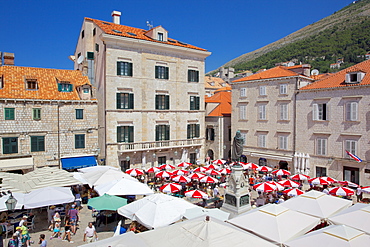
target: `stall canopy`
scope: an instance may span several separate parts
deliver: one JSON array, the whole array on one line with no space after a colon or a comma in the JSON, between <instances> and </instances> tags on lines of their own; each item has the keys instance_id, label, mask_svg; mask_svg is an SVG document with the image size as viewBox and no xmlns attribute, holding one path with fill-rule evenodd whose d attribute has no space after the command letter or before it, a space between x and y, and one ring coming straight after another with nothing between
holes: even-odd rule
<instances>
[{"instance_id":1,"label":"stall canopy","mask_svg":"<svg viewBox=\"0 0 370 247\"><path fill-rule=\"evenodd\" d=\"M13 192L27 193L34 190L51 186L58 187L68 186L80 184L81 182L74 178L72 173L60 169L56 167L42 167L44 168L39 168L24 175L4 172L0 172L0 177L2 180L2 185L1 183L2 190L9 190Z\"/></svg>"},{"instance_id":2,"label":"stall canopy","mask_svg":"<svg viewBox=\"0 0 370 247\"><path fill-rule=\"evenodd\" d=\"M340 225L343 224L357 229L365 232L370 235L370 205L368 204L358 203L348 208L329 218L330 222L336 225Z\"/></svg>"},{"instance_id":3,"label":"stall canopy","mask_svg":"<svg viewBox=\"0 0 370 247\"><path fill-rule=\"evenodd\" d=\"M290 247L309 247L313 246L318 247L327 247L331 246L340 247L368 246L370 242L370 236L359 230L343 225L332 225L312 232L296 239L288 242L285 244Z\"/></svg>"},{"instance_id":4,"label":"stall canopy","mask_svg":"<svg viewBox=\"0 0 370 247\"><path fill-rule=\"evenodd\" d=\"M254 210L252 210L242 215L236 217L228 221L232 224L271 241L272 243L280 245L285 242L303 235L308 232L320 223L320 219L291 210L283 206L276 204L269 204Z\"/></svg>"},{"instance_id":5,"label":"stall canopy","mask_svg":"<svg viewBox=\"0 0 370 247\"><path fill-rule=\"evenodd\" d=\"M296 197L288 200L281 204L283 206L299 212L317 217L323 219L330 217L339 212L351 206L352 205L352 201L333 196L314 190L311 191Z\"/></svg>"},{"instance_id":6,"label":"stall canopy","mask_svg":"<svg viewBox=\"0 0 370 247\"><path fill-rule=\"evenodd\" d=\"M100 195L108 194L111 195L150 195L155 193L146 185L138 181L137 181L126 178L122 178L118 180L113 180L107 183L95 186L94 188L98 193Z\"/></svg>"},{"instance_id":7,"label":"stall canopy","mask_svg":"<svg viewBox=\"0 0 370 247\"><path fill-rule=\"evenodd\" d=\"M29 169L33 168L34 164L33 161L33 157L24 157L22 158L12 158L0 159L0 171L21 170L19 169Z\"/></svg>"},{"instance_id":8,"label":"stall canopy","mask_svg":"<svg viewBox=\"0 0 370 247\"><path fill-rule=\"evenodd\" d=\"M110 246L119 247L128 247L137 246L144 247L148 247L151 245L147 245L139 236L139 235L131 231L124 234L105 239L83 245L79 245L82 247L112 247Z\"/></svg>"},{"instance_id":9,"label":"stall canopy","mask_svg":"<svg viewBox=\"0 0 370 247\"><path fill-rule=\"evenodd\" d=\"M63 158L61 159L62 165L62 169L69 170L87 167L96 166L97 164L96 157L94 156L82 156L78 157L73 157Z\"/></svg>"},{"instance_id":10,"label":"stall canopy","mask_svg":"<svg viewBox=\"0 0 370 247\"><path fill-rule=\"evenodd\" d=\"M70 188L64 187L45 187L47 188L43 188L35 190L25 195L24 200L24 208L27 209L37 208L51 205L68 203L72 202L76 199L75 198L72 193Z\"/></svg>"}]
</instances>

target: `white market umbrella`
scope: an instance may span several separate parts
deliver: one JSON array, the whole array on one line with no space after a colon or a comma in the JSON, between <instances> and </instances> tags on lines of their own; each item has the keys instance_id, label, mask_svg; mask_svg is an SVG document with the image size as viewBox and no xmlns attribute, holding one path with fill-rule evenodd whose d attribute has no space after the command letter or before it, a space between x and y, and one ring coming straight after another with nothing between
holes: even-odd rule
<instances>
[{"instance_id":1,"label":"white market umbrella","mask_svg":"<svg viewBox=\"0 0 370 247\"><path fill-rule=\"evenodd\" d=\"M325 219L334 215L342 210L346 209L352 205L352 201L351 201L337 197L332 196L315 190L312 190L302 195L292 198L286 201L281 204L282 205L293 210L300 212L320 218Z\"/></svg>"},{"instance_id":2,"label":"white market umbrella","mask_svg":"<svg viewBox=\"0 0 370 247\"><path fill-rule=\"evenodd\" d=\"M101 166L97 165L99 166L93 166L82 168L77 169L79 172L86 173L94 171L104 171L110 169L118 171L119 169L120 168L109 166Z\"/></svg>"},{"instance_id":3,"label":"white market umbrella","mask_svg":"<svg viewBox=\"0 0 370 247\"><path fill-rule=\"evenodd\" d=\"M346 247L369 246L370 240L370 236L361 231L355 229L348 226L342 225L332 225L321 229L314 231L303 236L293 240L286 243L287 246L292 247L309 247L313 246L318 247L327 247L331 246L340 247Z\"/></svg>"},{"instance_id":4,"label":"white market umbrella","mask_svg":"<svg viewBox=\"0 0 370 247\"><path fill-rule=\"evenodd\" d=\"M253 233L266 239L268 239L273 243L280 244L303 235L309 231L320 223L320 219L291 210L283 206L283 204L268 204L259 208L238 216L228 221L228 222L245 230Z\"/></svg>"},{"instance_id":5,"label":"white market umbrella","mask_svg":"<svg viewBox=\"0 0 370 247\"><path fill-rule=\"evenodd\" d=\"M137 181L131 180L126 178L122 178L118 180L114 180L107 183L95 186L94 188L98 193L100 195L108 194L111 195L150 195L155 193L147 186L147 185Z\"/></svg>"},{"instance_id":6,"label":"white market umbrella","mask_svg":"<svg viewBox=\"0 0 370 247\"><path fill-rule=\"evenodd\" d=\"M150 229L155 228L167 226L181 219L185 213L186 209L197 207L199 207L195 205L190 203L185 200L179 198L164 194L154 194L133 202L120 208L117 210L119 214L128 218L132 220L137 221L141 224Z\"/></svg>"},{"instance_id":7,"label":"white market umbrella","mask_svg":"<svg viewBox=\"0 0 370 247\"><path fill-rule=\"evenodd\" d=\"M37 208L51 205L68 203L72 202L76 199L75 198L72 193L70 188L66 187L45 187L47 188L43 188L35 190L25 195L24 200L24 208L27 209Z\"/></svg>"},{"instance_id":8,"label":"white market umbrella","mask_svg":"<svg viewBox=\"0 0 370 247\"><path fill-rule=\"evenodd\" d=\"M116 228L116 229L113 236L117 236L120 235L120 231L122 223L122 220L120 220L117 225Z\"/></svg>"},{"instance_id":9,"label":"white market umbrella","mask_svg":"<svg viewBox=\"0 0 370 247\"><path fill-rule=\"evenodd\" d=\"M118 180L122 178L125 178L130 179L134 181L139 181L127 174L120 171L109 169L106 170L102 171L96 171L88 172L82 175L82 176L88 183L90 187L99 185L110 182L114 180Z\"/></svg>"},{"instance_id":10,"label":"white market umbrella","mask_svg":"<svg viewBox=\"0 0 370 247\"><path fill-rule=\"evenodd\" d=\"M209 208L211 209L199 207L197 208L193 208L187 209L184 215L184 217L190 220L191 219L192 219L203 216L210 216L212 219L215 218L222 221L225 221L229 219L230 213L228 213L217 208Z\"/></svg>"}]
</instances>

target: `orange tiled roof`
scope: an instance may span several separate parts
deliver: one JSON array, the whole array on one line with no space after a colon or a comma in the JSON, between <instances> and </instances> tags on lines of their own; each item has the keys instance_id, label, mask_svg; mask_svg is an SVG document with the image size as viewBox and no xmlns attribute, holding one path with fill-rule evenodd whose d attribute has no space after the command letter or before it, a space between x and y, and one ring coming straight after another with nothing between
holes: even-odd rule
<instances>
[{"instance_id":1,"label":"orange tiled roof","mask_svg":"<svg viewBox=\"0 0 370 247\"><path fill-rule=\"evenodd\" d=\"M75 87L87 84L91 85L87 76L82 75L81 71L73 70L50 69L44 68L22 67L16 66L0 66L0 75L3 79L3 87L0 91L0 98L11 99L31 99L54 100L80 100ZM59 81L67 81L73 85L73 89L72 92L58 92L57 77ZM25 79L37 79L38 90L26 90L25 85Z\"/></svg>"},{"instance_id":2,"label":"orange tiled roof","mask_svg":"<svg viewBox=\"0 0 370 247\"><path fill-rule=\"evenodd\" d=\"M237 82L248 81L264 79L277 78L282 77L295 76L299 75L299 74L288 69L289 68L293 68L291 67L278 66L261 72L259 73L248 76L234 81L232 82Z\"/></svg>"},{"instance_id":3,"label":"orange tiled roof","mask_svg":"<svg viewBox=\"0 0 370 247\"><path fill-rule=\"evenodd\" d=\"M218 92L214 94L214 95L210 97L206 97L205 102L208 103L219 103L219 105L211 112L206 116L224 116L231 115L231 92L227 92L223 91L222 92Z\"/></svg>"},{"instance_id":4,"label":"orange tiled roof","mask_svg":"<svg viewBox=\"0 0 370 247\"><path fill-rule=\"evenodd\" d=\"M85 20L88 20L93 22L107 34L132 38L150 41L167 44L177 46L189 48L203 51L207 51L205 49L201 48L188 44L175 40L171 38L168 38L169 41L160 41L153 39L145 34L149 31L143 29L131 27L110 22L98 20L86 17Z\"/></svg>"},{"instance_id":5,"label":"orange tiled roof","mask_svg":"<svg viewBox=\"0 0 370 247\"><path fill-rule=\"evenodd\" d=\"M205 88L214 89L218 89L224 87L225 85L228 86L230 85L221 78L217 77L205 76ZM213 84L213 85L211 84L212 82Z\"/></svg>"},{"instance_id":6,"label":"orange tiled roof","mask_svg":"<svg viewBox=\"0 0 370 247\"><path fill-rule=\"evenodd\" d=\"M325 88L329 88L348 87L362 85L370 85L370 60L365 61L347 68L342 70L323 79L301 88L300 90L318 89ZM345 78L347 73L349 73L350 72L362 72L366 73L364 77L360 83L345 83Z\"/></svg>"}]
</instances>

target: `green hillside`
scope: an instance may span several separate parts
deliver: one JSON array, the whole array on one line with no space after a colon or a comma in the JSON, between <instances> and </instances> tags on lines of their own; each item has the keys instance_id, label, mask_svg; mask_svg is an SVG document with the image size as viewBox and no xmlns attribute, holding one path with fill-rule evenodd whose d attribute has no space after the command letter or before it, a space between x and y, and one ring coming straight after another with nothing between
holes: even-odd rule
<instances>
[{"instance_id":1,"label":"green hillside","mask_svg":"<svg viewBox=\"0 0 370 247\"><path fill-rule=\"evenodd\" d=\"M370 0L363 0L348 6L330 16L323 19L300 30L282 39L250 53L245 54L227 63L222 67L234 67L236 72L246 70L256 71L263 68L269 68L274 67L276 63L284 62L294 60L298 63L308 63L312 65L312 68L318 69L321 73L337 71L330 68L330 64L336 63L338 59L345 59L340 69L351 66L364 60L364 55L370 51Z\"/></svg>"}]
</instances>

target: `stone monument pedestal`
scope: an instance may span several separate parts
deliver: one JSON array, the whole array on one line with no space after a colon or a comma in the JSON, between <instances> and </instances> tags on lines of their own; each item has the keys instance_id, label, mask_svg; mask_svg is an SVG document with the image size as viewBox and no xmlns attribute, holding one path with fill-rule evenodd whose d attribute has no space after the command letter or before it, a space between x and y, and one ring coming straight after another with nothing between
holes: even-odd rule
<instances>
[{"instance_id":1,"label":"stone monument pedestal","mask_svg":"<svg viewBox=\"0 0 370 247\"><path fill-rule=\"evenodd\" d=\"M251 209L249 183L245 178L243 171L243 167L236 165L232 167L232 172L227 182L225 193L224 202L221 210L230 213L230 219L238 215L248 211Z\"/></svg>"}]
</instances>

